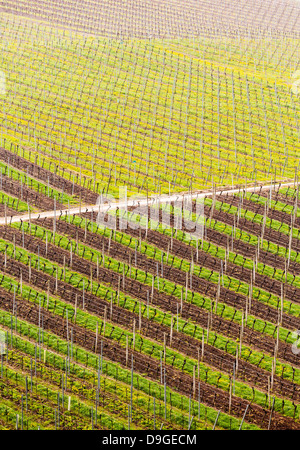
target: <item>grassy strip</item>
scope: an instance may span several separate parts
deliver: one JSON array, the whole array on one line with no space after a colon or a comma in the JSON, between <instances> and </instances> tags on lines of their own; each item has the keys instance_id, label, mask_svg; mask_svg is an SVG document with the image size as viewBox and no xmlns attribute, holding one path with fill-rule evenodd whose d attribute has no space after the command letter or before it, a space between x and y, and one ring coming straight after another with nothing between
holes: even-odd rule
<instances>
[{"instance_id":1,"label":"grassy strip","mask_svg":"<svg viewBox=\"0 0 300 450\"><path fill-rule=\"evenodd\" d=\"M71 223L82 228L87 227L88 231L98 233L119 243L132 249L136 249L141 253L152 259L169 264L169 257L173 266L187 273L194 272L199 278L208 279L216 284L220 283L220 276L219 272L213 272L189 261L180 258L173 255L171 250L169 255L164 251L157 248L149 244L120 231L113 231L108 228L104 229L89 221L83 221L81 218L74 216ZM281 299L274 295L254 287L252 292L254 299L264 302L277 309L280 305ZM224 274L222 277L222 285L248 296L250 290L250 286ZM202 249L209 252L212 256L225 260L225 250L212 244L203 241L202 245ZM197 304L206 309L211 311L211 300L205 298L197 293L192 293L192 300L190 300L191 293L189 289L187 297L187 301L194 303L198 300ZM267 334L274 336L277 326L269 322L267 326L264 321L257 319L256 330L260 331L264 329ZM285 300L283 302L283 311L289 314L292 312L297 318L300 314L300 306ZM235 314L237 310L221 302L218 306L221 312L223 317L232 318ZM241 266L244 260L249 263L247 268L252 269L253 260L248 260L230 251L229 256L229 261L240 263ZM284 328L280 327L279 334L279 339L286 341L289 337L290 331ZM164 229L161 223L156 230L168 236L172 233L168 228ZM259 264L258 267L264 275L269 274L267 265ZM185 234L178 229L178 239L184 242ZM242 312L234 319L241 323L242 317ZM249 324L253 323L255 318L249 315ZM164 280L163 277L156 277L156 279ZM68 220L63 215L62 220ZM85 250L91 250L86 245ZM277 275L277 280L280 275L281 271ZM98 252L98 257L103 255Z\"/></svg>"},{"instance_id":2,"label":"grassy strip","mask_svg":"<svg viewBox=\"0 0 300 450\"><path fill-rule=\"evenodd\" d=\"M206 367L206 365L201 363L199 375L200 379L218 387L229 390L230 386L230 376ZM168 347L168 351L165 356L167 362L188 373L192 376L194 368L197 363L196 361ZM137 334L135 340L136 347L147 354L159 360L164 353L164 346L150 340L142 337ZM263 406L265 405L265 395L256 389L252 389L248 386L241 382L236 382L236 395L246 399L250 399ZM106 323L105 333L109 338L117 340L121 345L126 346L126 335L129 342L133 343L133 334L122 328ZM76 322L80 325L94 332L97 330L97 322L101 327L102 332L103 323L102 319L94 317L82 311L78 311L76 318ZM68 315L70 318L74 316L75 310L71 305L67 305L59 300L52 302L49 298L49 310L53 309L53 313L64 316L66 307L68 310ZM28 299L37 303L41 300L29 290ZM289 406L286 402L286 408L287 414L292 414ZM27 297L24 289L21 295ZM42 300L45 301L45 295Z\"/></svg>"},{"instance_id":3,"label":"grassy strip","mask_svg":"<svg viewBox=\"0 0 300 450\"><path fill-rule=\"evenodd\" d=\"M211 198L206 198L204 203L208 206L212 206L213 202L216 210L222 211L236 216L239 210L239 217L243 218L253 223L262 224L264 223L264 216L245 209L243 208L239 208L233 205L223 202L223 203L217 200L213 201ZM296 239L300 239L300 230L296 228L291 229L289 225L270 218L267 215L265 222L266 227L274 230L286 235L289 236L292 231L292 237Z\"/></svg>"},{"instance_id":4,"label":"grassy strip","mask_svg":"<svg viewBox=\"0 0 300 450\"><path fill-rule=\"evenodd\" d=\"M127 406L129 402L128 395L130 391L130 387L124 383L120 382L101 374L101 362L99 357L99 369L98 376L92 371L74 363L72 357L69 359L48 351L42 346L43 363L39 357L38 370L42 379L49 378L49 371L51 376L51 383L55 377L55 384L59 386L65 385L64 393L67 397L66 389L71 390L72 395L85 395L88 402L96 399L97 391L97 382L99 378L99 393L104 392L112 394L113 398L106 396L104 410L112 409L113 414L118 407L118 416L121 415L125 420L124 424L127 425L128 413ZM153 428L152 407L153 399L139 390L134 390L132 401L133 406L131 422L147 428ZM176 429L178 426L183 427L189 422L187 414L172 406L172 397L170 392L170 397L169 402L165 406L161 400L156 400L156 417L161 419L166 418L172 425L171 429ZM36 356L36 347L32 344L24 341L16 345L26 351L28 355ZM198 428L205 425L199 421L194 425ZM27 360L27 367L31 366ZM169 428L169 424L165 424L165 427ZM73 403L71 402L71 409L73 409ZM68 395L71 401L72 396ZM88 385L92 383L92 388ZM47 367L45 364L47 359ZM71 388L67 386L71 384ZM103 409L102 405L99 409Z\"/></svg>"},{"instance_id":5,"label":"grassy strip","mask_svg":"<svg viewBox=\"0 0 300 450\"><path fill-rule=\"evenodd\" d=\"M150 380L135 372L133 374L133 387L158 400L164 401L164 388L158 383ZM67 356L69 353L68 343L52 333L44 330L43 333L43 348L46 349L46 356L47 362L49 357L54 357L54 351ZM103 357L102 374L114 380L120 381L129 386L131 382L131 371L118 365L104 358ZM80 347L74 344L72 354L77 364L84 364L85 367L90 368L92 372L97 373L99 365L99 356ZM13 320L14 345L17 345L15 341L16 337L14 329L16 329L20 336L24 336L38 342L39 331L38 327L23 320L14 317ZM167 400L171 401L171 405L188 413L191 405L193 411L198 411L198 402L193 400L189 404L189 399L168 388L167 386ZM204 417L212 424L214 423L217 413L214 409L201 404L200 407L200 418ZM218 424L222 427L229 428L229 418L232 425L238 427L239 420L221 412ZM11 314L0 309L0 323L7 328L11 329ZM61 355L61 371L65 368L65 360ZM251 428L258 428L253 425L246 425ZM84 370L80 366L78 370ZM74 371L74 362L72 365ZM56 352L55 357L58 357Z\"/></svg>"},{"instance_id":6,"label":"grassy strip","mask_svg":"<svg viewBox=\"0 0 300 450\"><path fill-rule=\"evenodd\" d=\"M58 191L57 189L50 187L32 177L29 176L22 171L15 168L16 167L9 166L2 161L0 161L0 171L12 179L24 184L24 186L28 186L30 188L43 195L47 196L52 199L55 199L61 203L68 204L68 202L71 204L76 204L79 202L71 196L62 191Z\"/></svg>"},{"instance_id":7,"label":"grassy strip","mask_svg":"<svg viewBox=\"0 0 300 450\"><path fill-rule=\"evenodd\" d=\"M16 210L14 211L23 212L28 212L28 207L30 212L34 210L34 208L30 205L16 197L13 197L3 192L0 192L0 203L5 204L10 208ZM9 221L9 216L8 219Z\"/></svg>"},{"instance_id":8,"label":"grassy strip","mask_svg":"<svg viewBox=\"0 0 300 450\"><path fill-rule=\"evenodd\" d=\"M56 419L58 423L58 402L59 400L59 409L64 411L63 418L64 422L67 421L67 427L72 429L73 423L73 417L68 411L68 397L61 395L59 390L54 388L50 388L48 383L44 383L37 379L32 380L32 390L34 390L41 400L44 399L44 403L34 400L33 405L31 396L29 394L29 405L34 406L39 411L36 413L43 417L43 424L47 426L47 428L55 426L54 425ZM81 401L77 398L73 398L71 405L71 409L76 410L83 420L82 425L84 429L89 429L92 427L89 423L91 420L91 406ZM3 366L6 378L7 378L14 382L16 386L20 386L25 393L26 379L27 376L14 368L13 369L4 363ZM101 409L101 423L106 427L112 427L112 429L124 429L125 421L123 423ZM49 406L48 401L57 407L57 408ZM98 415L98 420L100 419L100 415ZM19 398L21 398L21 394L19 394ZM55 420L55 413L57 416Z\"/></svg>"},{"instance_id":9,"label":"grassy strip","mask_svg":"<svg viewBox=\"0 0 300 450\"><path fill-rule=\"evenodd\" d=\"M278 200L273 200L272 197L270 202L269 198L268 198L255 193L245 192L246 193L235 194L250 200L257 204L263 205L263 207L266 203L272 210L283 212L287 214L292 215L294 212L294 207L295 206L286 204L282 201ZM297 211L297 218L299 215L299 208Z\"/></svg>"},{"instance_id":10,"label":"grassy strip","mask_svg":"<svg viewBox=\"0 0 300 450\"><path fill-rule=\"evenodd\" d=\"M16 429L18 419L18 429L20 429L21 415L20 410L17 408L15 403L7 399L1 397L0 408L0 417L3 421L8 423L9 429ZM23 414L23 429L34 430L42 430L48 428L35 420L35 417L29 414ZM5 384L0 380L0 385L6 388ZM5 429L7 428L1 428L1 425L0 429Z\"/></svg>"},{"instance_id":11,"label":"grassy strip","mask_svg":"<svg viewBox=\"0 0 300 450\"><path fill-rule=\"evenodd\" d=\"M75 272L70 271L68 268L63 269L56 264L52 264L46 259L40 258L40 266L44 265L43 270L52 275L54 270L58 272L58 277L68 279L72 285L81 289L89 289L90 282L89 278L85 276L81 277ZM210 332L208 343L222 349L226 348L229 353L235 355L236 349L236 344L232 339L228 339L221 336L214 332ZM275 325L256 319L252 316L248 316L247 321L248 326L258 331L264 331L273 337L276 330ZM206 330L198 326L191 323L190 327L186 327L186 322L180 319L178 331L183 331L195 337L201 341L202 335ZM201 307L204 305L207 310L211 310L212 304L210 299L205 299L199 295L190 295L192 294L189 290L187 300ZM286 335L286 330L281 328L280 338L285 340L287 335L287 342L293 343L295 339L291 334ZM28 265L28 260L29 253L19 248L20 253L23 255L21 261ZM92 288L94 294L98 295L99 284L93 280ZM174 294L174 290L166 289L165 283L160 282L160 288L165 292ZM37 255L31 253L31 261L37 268L38 260ZM112 258L106 258L105 265L112 270L117 270L111 267ZM223 308L221 304L218 304L217 312L223 315ZM271 360L264 366L270 372L272 365ZM242 318L242 311L235 315L241 324ZM13 251L12 244L9 244L8 250L10 255L13 255ZM136 300L130 300L134 312L135 312ZM250 360L254 363L262 359L255 356L252 361L252 355ZM111 291L115 302L118 294L113 290ZM236 313L233 307L231 308L229 318ZM245 358L249 356L250 351L250 347L244 347L247 349ZM279 366L282 371L284 367L280 364L276 371L280 376ZM131 309L127 303L128 297L125 296L124 301L129 309ZM106 299L107 293L107 288L104 288L106 293L101 295ZM128 276L129 268L126 264L126 273ZM118 273L123 272L118 265ZM144 307L143 315L146 315L146 308ZM179 299L181 296L181 291L177 295ZM169 324L173 318L170 314ZM157 310L154 310L155 318ZM56 235L57 240L61 238ZM152 285L150 281L149 286ZM218 338L216 343L216 336ZM134 278L133 274L130 275ZM297 382L298 378L294 381Z\"/></svg>"}]
</instances>

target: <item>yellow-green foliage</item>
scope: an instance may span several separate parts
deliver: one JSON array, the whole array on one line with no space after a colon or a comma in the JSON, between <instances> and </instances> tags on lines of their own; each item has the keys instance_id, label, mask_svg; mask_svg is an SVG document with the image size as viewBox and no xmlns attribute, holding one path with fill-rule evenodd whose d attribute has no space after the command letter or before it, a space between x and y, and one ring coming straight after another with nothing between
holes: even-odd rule
<instances>
[{"instance_id":1,"label":"yellow-green foliage","mask_svg":"<svg viewBox=\"0 0 300 450\"><path fill-rule=\"evenodd\" d=\"M261 181L275 178L293 178L299 151L298 126L299 100L291 90L292 76L298 63L295 50L297 42L290 39L212 39L206 38L169 40L120 40L86 37L63 30L53 30L49 26L3 14L0 21L5 37L1 47L0 68L6 75L6 94L0 97L0 120L1 142L13 142L25 147L25 156L32 160L38 155L37 161L56 162L68 178L70 171L77 174L79 183L86 179L87 186L100 192L103 188L117 194L119 185L128 184L130 192L168 192L207 187L216 184L244 183L245 179Z\"/></svg>"}]
</instances>

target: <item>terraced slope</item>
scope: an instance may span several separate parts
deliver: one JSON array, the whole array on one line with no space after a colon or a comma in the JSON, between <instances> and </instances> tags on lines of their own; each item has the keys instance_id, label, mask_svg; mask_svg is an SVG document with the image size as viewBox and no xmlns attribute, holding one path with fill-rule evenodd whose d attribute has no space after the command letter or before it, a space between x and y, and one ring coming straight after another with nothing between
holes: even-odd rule
<instances>
[{"instance_id":1,"label":"terraced slope","mask_svg":"<svg viewBox=\"0 0 300 450\"><path fill-rule=\"evenodd\" d=\"M291 33L281 34L271 29L269 34L232 36L224 34L220 37L162 38L141 39L136 37L116 38L83 35L70 29L56 29L43 22L3 12L0 19L4 38L0 66L5 78L5 93L0 96L0 120L1 142L6 151L15 154L13 164L19 165L17 156L52 172L69 183L77 183L97 195L102 194L119 196L119 186L127 186L130 193L166 193L210 188L214 185L223 186L277 180L293 180L299 164L299 103L296 89L298 62L298 39Z\"/></svg>"},{"instance_id":2,"label":"terraced slope","mask_svg":"<svg viewBox=\"0 0 300 450\"><path fill-rule=\"evenodd\" d=\"M206 218L203 242L191 238L191 234L164 224L162 210L155 227L132 229L133 211L129 213L132 223L126 230L110 229L99 224L90 213L9 225L0 228L0 321L9 349L1 359L2 399L2 427L16 427L16 414L23 417L23 428L76 428L141 429L161 426L165 429L257 428L264 429L299 429L299 363L296 331L299 327L300 280L298 274L298 209L289 210L292 228L285 228L279 208L287 210L289 204L296 205L295 196L299 191L291 189L260 195L221 196L205 199ZM249 214L267 201L268 206L263 211ZM272 232L278 233L278 239L267 239ZM293 241L284 240L293 234Z\"/></svg>"},{"instance_id":3,"label":"terraced slope","mask_svg":"<svg viewBox=\"0 0 300 450\"><path fill-rule=\"evenodd\" d=\"M129 0L125 1L117 0L84 0L80 2L73 0L66 2L59 0L42 1L32 0L29 4L24 1L8 0L1 0L0 9L14 14L47 21L53 25L57 25L96 35L113 36L156 37L184 37L205 34L213 29L217 32L229 31L234 34L238 31L242 33L252 28L257 32L264 30L280 31L284 33L295 32L299 33L299 17L300 9L298 0L233 1L225 0L221 2L215 0L211 1L203 0L188 0L183 3L178 0Z\"/></svg>"},{"instance_id":4,"label":"terraced slope","mask_svg":"<svg viewBox=\"0 0 300 450\"><path fill-rule=\"evenodd\" d=\"M299 141L299 2L295 0L221 2L163 0L115 1L0 1L0 214L3 218L0 235L0 429L167 429L299 429L300 368L299 363L300 296ZM83 207L121 197L125 190L147 198L147 207L110 210L103 218ZM203 215L199 217L199 197L188 213L173 203L148 202L161 194L204 191ZM273 188L249 192L247 186L268 183ZM293 186L275 189L276 184L287 181ZM230 186L239 186L235 193L225 194ZM42 217L41 213L52 209L51 217ZM80 214L67 213L73 205ZM15 223L9 218L24 213ZM200 222L204 233L196 234Z\"/></svg>"}]
</instances>

